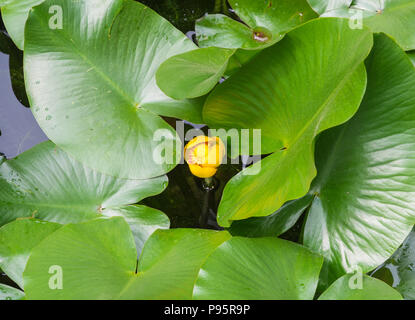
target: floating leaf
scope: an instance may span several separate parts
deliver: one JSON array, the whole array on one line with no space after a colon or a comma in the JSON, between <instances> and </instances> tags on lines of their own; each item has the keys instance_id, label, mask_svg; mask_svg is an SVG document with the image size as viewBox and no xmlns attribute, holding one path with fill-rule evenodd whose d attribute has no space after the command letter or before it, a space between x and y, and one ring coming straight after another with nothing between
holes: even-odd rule
<instances>
[{"instance_id":1,"label":"floating leaf","mask_svg":"<svg viewBox=\"0 0 415 320\"><path fill-rule=\"evenodd\" d=\"M354 280L353 275L344 275L332 284L319 298L319 300L402 300L402 296L397 291L380 280L363 275L360 280ZM359 285L353 282L361 281L361 287L353 287Z\"/></svg>"},{"instance_id":2,"label":"floating leaf","mask_svg":"<svg viewBox=\"0 0 415 320\"><path fill-rule=\"evenodd\" d=\"M23 272L32 249L48 236L61 227L61 225L54 223L45 222L37 220L17 220L0 228L0 267L7 276L23 289Z\"/></svg>"},{"instance_id":3,"label":"floating leaf","mask_svg":"<svg viewBox=\"0 0 415 320\"><path fill-rule=\"evenodd\" d=\"M201 123L201 105L204 99L176 101L165 96L156 85L155 73L162 62L171 57L197 48L190 40L167 21L145 6L131 0L81 0L77 1L47 0L41 5L33 9L29 15L24 56L25 76L28 94L34 115L47 136L64 150L86 165L106 174L122 178L141 179L159 176L173 169L181 153L181 143L173 129L158 115L181 118L196 123ZM49 27L49 8L53 5L62 7L63 22L62 29ZM161 142L157 140L158 134L162 135L164 150L159 150ZM167 159L159 159L164 154Z\"/></svg>"},{"instance_id":4,"label":"floating leaf","mask_svg":"<svg viewBox=\"0 0 415 320\"><path fill-rule=\"evenodd\" d=\"M131 225L137 238L137 248L141 249L139 244L149 233L150 229L143 230L141 235L137 232L136 223L141 224L145 219L147 224L153 224L152 228L167 227L167 217L162 213L151 208L135 207L122 207L131 204L137 203L146 197L155 195L162 192L167 187L167 177L164 176L147 180L129 180L119 179L101 174L86 167L70 157L51 142L44 142L29 150L14 159L3 162L0 166L0 226L22 217L28 218L32 217L48 221L62 223L75 223L96 218L102 214L111 216L116 215L124 216Z\"/></svg>"},{"instance_id":5,"label":"floating leaf","mask_svg":"<svg viewBox=\"0 0 415 320\"><path fill-rule=\"evenodd\" d=\"M338 17L347 17L351 18L350 23L352 28L359 28L363 25L367 26L374 32L383 32L388 34L394 38L405 50L410 50L415 49L415 34L413 31L415 28L415 0L356 0L352 2L351 0L330 1L324 0L308 0L312 7L323 16Z\"/></svg>"},{"instance_id":6,"label":"floating leaf","mask_svg":"<svg viewBox=\"0 0 415 320\"><path fill-rule=\"evenodd\" d=\"M266 217L252 218L233 222L229 230L228 231L234 236L257 237L264 237L279 236L287 231L294 226L307 208L309 207L313 200L314 196L309 194L303 197L303 198L291 201L285 204L278 210L274 213Z\"/></svg>"},{"instance_id":7,"label":"floating leaf","mask_svg":"<svg viewBox=\"0 0 415 320\"><path fill-rule=\"evenodd\" d=\"M0 301L3 300L23 300L25 296L23 292L15 288L2 284L0 284Z\"/></svg>"},{"instance_id":8,"label":"floating leaf","mask_svg":"<svg viewBox=\"0 0 415 320\"><path fill-rule=\"evenodd\" d=\"M200 271L194 290L194 298L206 300L274 300L280 299L289 300L298 299L302 300L313 299L317 285L318 277L323 261L322 257L316 255L299 245L285 240L274 238L265 238L251 239L234 237L217 248L207 259Z\"/></svg>"},{"instance_id":9,"label":"floating leaf","mask_svg":"<svg viewBox=\"0 0 415 320\"><path fill-rule=\"evenodd\" d=\"M195 21L208 12L224 12L227 10L226 5L226 0L140 0L140 2L150 7L168 20L183 32L194 30Z\"/></svg>"},{"instance_id":10,"label":"floating leaf","mask_svg":"<svg viewBox=\"0 0 415 320\"><path fill-rule=\"evenodd\" d=\"M195 279L200 268L207 256L218 246L229 238L228 233L203 230L186 229L160 230L154 233L147 242L145 246L137 267L137 254L133 238L128 226L122 218L117 217L109 219L99 219L84 223L64 226L41 243L33 250L24 274L25 290L28 299L141 299L190 299ZM54 290L50 289L50 279L52 275L48 272L52 266L60 267L63 275L63 288Z\"/></svg>"},{"instance_id":11,"label":"floating leaf","mask_svg":"<svg viewBox=\"0 0 415 320\"><path fill-rule=\"evenodd\" d=\"M230 0L229 2L234 11L244 23L234 20L227 16L220 14L207 15L196 23L196 29L197 39L200 47L210 47L212 46L233 49L231 48L255 49L267 47L281 40L285 33L296 26L316 17L315 12L311 9L306 0L281 0L277 1L267 0L259 0L255 1L247 0Z\"/></svg>"},{"instance_id":12,"label":"floating leaf","mask_svg":"<svg viewBox=\"0 0 415 320\"><path fill-rule=\"evenodd\" d=\"M198 49L175 56L165 61L158 70L156 76L158 85L163 91L167 95L175 99L197 98L210 92L219 82L227 68L230 57L234 54L235 50L230 50L212 47L206 48Z\"/></svg>"},{"instance_id":13,"label":"floating leaf","mask_svg":"<svg viewBox=\"0 0 415 320\"><path fill-rule=\"evenodd\" d=\"M0 3L2 17L3 21L8 33L16 45L19 49L23 50L24 46L24 33L26 21L28 17L30 9L35 6L40 4L45 0L2 0Z\"/></svg>"},{"instance_id":14,"label":"floating leaf","mask_svg":"<svg viewBox=\"0 0 415 320\"><path fill-rule=\"evenodd\" d=\"M415 300L415 230L413 230L399 249L395 252L391 258L386 261L384 265L373 273L373 276L383 280L386 271L392 278L391 285L402 294L405 299L411 300Z\"/></svg>"},{"instance_id":15,"label":"floating leaf","mask_svg":"<svg viewBox=\"0 0 415 320\"><path fill-rule=\"evenodd\" d=\"M366 273L384 262L403 242L411 230L415 221L415 130L415 91L415 70L404 53L396 43L385 35L377 35L374 48L366 63L368 75L368 87L359 111L348 123L324 133L319 139L316 148L316 156L318 175L311 189L317 195L309 212L304 231L304 244L314 251L323 255L328 266L326 278L331 282L346 273L352 273L358 266Z\"/></svg>"},{"instance_id":16,"label":"floating leaf","mask_svg":"<svg viewBox=\"0 0 415 320\"><path fill-rule=\"evenodd\" d=\"M411 51L407 53L409 57L414 65L415 67L415 51Z\"/></svg>"},{"instance_id":17,"label":"floating leaf","mask_svg":"<svg viewBox=\"0 0 415 320\"><path fill-rule=\"evenodd\" d=\"M214 90L207 100L203 111L205 121L213 128L262 129L262 153L274 153L234 177L226 186L218 214L218 222L225 227L229 226L231 220L240 220L255 216L267 216L279 209L285 202L302 197L308 192L310 184L316 173L313 157L313 146L316 135L326 129L340 124L348 120L357 110L363 96L366 84L366 76L363 62L372 47L372 34L367 30L351 30L346 19L325 18L311 21L287 34L284 40L260 53L234 75ZM314 42L308 41L312 37Z\"/></svg>"}]
</instances>

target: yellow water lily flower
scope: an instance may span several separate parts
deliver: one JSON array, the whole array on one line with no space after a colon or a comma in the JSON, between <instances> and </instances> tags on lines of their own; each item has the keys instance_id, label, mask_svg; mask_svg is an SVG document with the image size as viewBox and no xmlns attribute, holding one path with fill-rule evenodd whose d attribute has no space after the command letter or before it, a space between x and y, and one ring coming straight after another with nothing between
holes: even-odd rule
<instances>
[{"instance_id":1,"label":"yellow water lily flower","mask_svg":"<svg viewBox=\"0 0 415 320\"><path fill-rule=\"evenodd\" d=\"M198 136L190 141L186 146L184 150L184 156L192 174L200 178L212 178L216 173L218 167L222 164L225 153L225 146L219 137Z\"/></svg>"}]
</instances>

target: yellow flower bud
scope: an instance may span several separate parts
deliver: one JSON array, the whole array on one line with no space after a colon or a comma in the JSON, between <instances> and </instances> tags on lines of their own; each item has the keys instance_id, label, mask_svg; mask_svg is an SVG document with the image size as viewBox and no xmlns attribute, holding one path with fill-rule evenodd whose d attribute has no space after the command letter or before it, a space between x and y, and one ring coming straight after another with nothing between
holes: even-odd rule
<instances>
[{"instance_id":1,"label":"yellow flower bud","mask_svg":"<svg viewBox=\"0 0 415 320\"><path fill-rule=\"evenodd\" d=\"M184 154L185 159L188 164L192 174L200 178L208 178L213 177L216 173L218 168L221 164L225 155L225 147L223 143L220 138L216 137L198 136L190 141L186 146L184 150Z\"/></svg>"}]
</instances>

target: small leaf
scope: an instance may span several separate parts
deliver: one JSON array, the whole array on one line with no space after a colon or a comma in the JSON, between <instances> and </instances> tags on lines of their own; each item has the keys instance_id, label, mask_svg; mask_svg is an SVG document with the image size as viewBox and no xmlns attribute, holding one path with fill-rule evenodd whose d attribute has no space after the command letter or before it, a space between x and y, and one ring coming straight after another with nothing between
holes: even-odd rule
<instances>
[{"instance_id":1,"label":"small leaf","mask_svg":"<svg viewBox=\"0 0 415 320\"><path fill-rule=\"evenodd\" d=\"M244 23L241 23L222 14L208 15L196 22L196 31L198 42L201 47L210 47L212 46L233 49L241 48L250 50L267 47L281 40L284 34L291 29L317 16L305 0L281 0L277 1L267 0L259 0L255 1L247 0L230 0L229 2L234 11Z\"/></svg>"},{"instance_id":2,"label":"small leaf","mask_svg":"<svg viewBox=\"0 0 415 320\"><path fill-rule=\"evenodd\" d=\"M312 250L324 256L327 267L328 284L346 273L351 273L359 266L365 274L382 263L394 253L409 234L415 222L415 130L415 91L415 70L401 48L391 39L383 34L375 35L375 47L366 62L368 77L368 84L365 96L358 112L348 123L323 133L316 144L316 159L318 175L311 188L312 192L318 194L308 214L304 230L304 244Z\"/></svg>"},{"instance_id":3,"label":"small leaf","mask_svg":"<svg viewBox=\"0 0 415 320\"><path fill-rule=\"evenodd\" d=\"M228 227L231 220L240 220L255 216L267 216L279 209L285 202L303 197L309 190L310 184L316 174L313 156L314 138L325 129L344 123L356 112L363 96L366 85L366 76L363 62L369 53L372 43L372 34L367 30L351 30L346 19L325 18L311 21L288 33L281 42L261 52L229 79L215 89L207 99L203 112L204 120L211 128L238 129L261 129L262 137L262 154L273 153L261 161L246 169L232 179L226 186L218 213L218 221L224 227ZM315 40L310 44L310 36Z\"/></svg>"},{"instance_id":4,"label":"small leaf","mask_svg":"<svg viewBox=\"0 0 415 320\"><path fill-rule=\"evenodd\" d=\"M163 63L158 70L156 75L157 83L163 92L169 96L177 100L189 98L196 98L204 95L208 93L216 86L223 75L227 67L229 59L233 55L235 51L212 47L209 47L187 52L170 58Z\"/></svg>"},{"instance_id":5,"label":"small leaf","mask_svg":"<svg viewBox=\"0 0 415 320\"><path fill-rule=\"evenodd\" d=\"M317 285L318 277L323 261L322 257L316 255L299 245L288 241L275 238L265 238L251 239L234 237L217 248L207 259L200 271L195 286L193 295L195 299L208 300L292 300L297 299L302 300L313 299Z\"/></svg>"},{"instance_id":6,"label":"small leaf","mask_svg":"<svg viewBox=\"0 0 415 320\"><path fill-rule=\"evenodd\" d=\"M319 300L402 300L402 296L397 291L380 280L363 275L361 281L361 288L357 287L353 287L354 283L354 277L359 275L344 275L332 284L319 298Z\"/></svg>"}]
</instances>

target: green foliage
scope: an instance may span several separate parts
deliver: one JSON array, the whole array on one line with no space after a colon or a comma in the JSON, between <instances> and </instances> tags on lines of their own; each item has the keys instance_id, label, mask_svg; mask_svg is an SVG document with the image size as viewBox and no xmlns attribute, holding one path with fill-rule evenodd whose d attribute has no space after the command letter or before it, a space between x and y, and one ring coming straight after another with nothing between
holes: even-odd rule
<instances>
[{"instance_id":1,"label":"green foliage","mask_svg":"<svg viewBox=\"0 0 415 320\"><path fill-rule=\"evenodd\" d=\"M346 275L340 278L327 289L319 298L319 300L402 300L402 296L395 290L383 282L377 279L366 276L363 276L361 283L354 283L353 275ZM358 286L355 288L350 286L353 285Z\"/></svg>"},{"instance_id":2,"label":"green foliage","mask_svg":"<svg viewBox=\"0 0 415 320\"><path fill-rule=\"evenodd\" d=\"M329 0L229 0L232 10L227 12L226 1L199 0L194 2L113 0L0 0L2 15L8 35L0 32L0 50L9 55L13 86L20 100L27 92L33 115L51 141L44 142L13 159L0 158L0 270L7 275L6 284L0 284L0 300L43 299L184 299L239 300L254 299L387 300L415 299L415 238L413 229L415 222L415 35L415 0ZM242 165L223 164L210 182L194 178L185 166L176 166L181 158L183 138L173 128L176 119L208 124L209 128L239 131L261 129L261 150L227 147L242 156L259 155L263 159L241 171ZM194 21L209 12L195 24L197 45L181 32L193 29ZM61 10L63 24L51 28L51 18ZM164 213L143 204L168 212L173 224ZM173 181L167 190L167 172ZM24 60L24 86L22 79L22 56ZM385 276L392 269L392 280ZM220 229L214 220L216 212Z\"/></svg>"},{"instance_id":3,"label":"green foliage","mask_svg":"<svg viewBox=\"0 0 415 320\"><path fill-rule=\"evenodd\" d=\"M178 229L166 231L158 231L147 241L137 266L137 255L133 237L126 222L122 218L117 217L109 219L100 219L80 224L66 225L50 236L33 250L24 274L25 290L28 299L190 299L192 295L193 285L200 267L208 255L219 245L229 237L228 233L204 230ZM65 273L63 290L50 290L50 275L48 271L51 266L59 266ZM83 261L80 266L79 261Z\"/></svg>"},{"instance_id":4,"label":"green foliage","mask_svg":"<svg viewBox=\"0 0 415 320\"><path fill-rule=\"evenodd\" d=\"M3 162L0 166L0 226L19 218L34 218L63 224L80 222L96 218L101 215L110 216L123 216L130 223L135 235L138 249L141 250L144 241L156 228L168 228L170 223L164 214L157 210L142 206L138 207L128 205L136 203L145 198L162 192L167 187L167 180L166 176L145 180L126 180L107 176L92 170L73 159L50 142L45 142L22 154L17 158Z\"/></svg>"},{"instance_id":5,"label":"green foliage","mask_svg":"<svg viewBox=\"0 0 415 320\"><path fill-rule=\"evenodd\" d=\"M232 49L241 48L249 50L267 47L281 40L286 32L298 25L316 17L316 15L305 0L281 0L277 1L263 0L252 1L250 0L230 0L229 2L234 11L243 22L242 23L222 14L207 15L196 23L196 31L198 43L202 47L219 47Z\"/></svg>"},{"instance_id":6,"label":"green foliage","mask_svg":"<svg viewBox=\"0 0 415 320\"><path fill-rule=\"evenodd\" d=\"M360 27L360 22L356 20L362 19L362 24L368 27L374 32L383 32L388 34L394 38L405 50L410 50L415 49L415 34L413 31L415 27L415 0L353 0L338 0L334 1L320 0L307 0L310 4L321 16L340 17L348 17L354 20L352 22L356 27Z\"/></svg>"},{"instance_id":7,"label":"green foliage","mask_svg":"<svg viewBox=\"0 0 415 320\"><path fill-rule=\"evenodd\" d=\"M165 96L156 85L155 73L160 64L170 57L198 48L168 22L146 7L131 0L96 0L76 2L63 0L49 0L32 10L27 23L26 41L24 59L26 84L32 110L39 124L49 138L67 152L91 168L116 177L134 179L143 179L159 176L173 169L181 153L181 144L174 131L159 115L186 119L197 123L201 123L200 100L177 101ZM61 6L66 17L70 17L63 25L63 29L50 29L48 23L50 18L49 9L52 4ZM153 155L161 143L154 136L155 130L163 130L165 138L172 143L166 143L166 156L171 155L170 161L155 162Z\"/></svg>"},{"instance_id":8,"label":"green foliage","mask_svg":"<svg viewBox=\"0 0 415 320\"><path fill-rule=\"evenodd\" d=\"M350 30L346 20L328 18L311 21L287 34L284 40L260 53L222 85L216 88L207 100L203 112L205 121L212 127L225 128L249 128L262 130L262 154L273 153L265 159L235 176L226 187L218 213L218 221L223 227L228 227L231 220L240 220L255 216L266 216L274 212L286 202L303 196L308 192L310 184L316 173L313 158L313 146L316 135L328 128L338 125L348 120L357 110L363 96L366 84L366 74L362 63L368 54L372 45L372 36L368 30ZM311 36L321 45L317 48L307 41ZM260 174L248 175L260 166ZM337 65L334 71L332 65Z\"/></svg>"}]
</instances>

